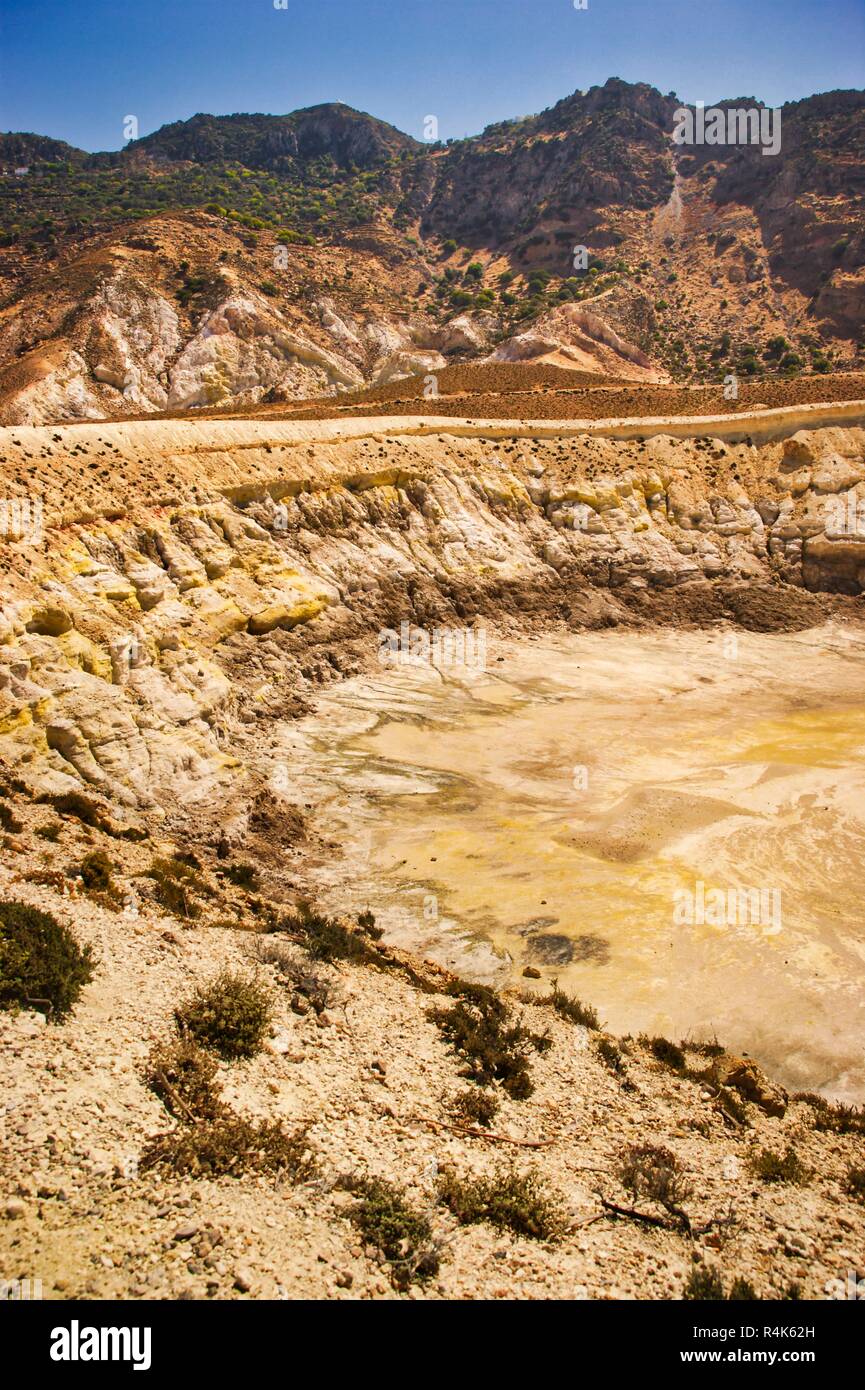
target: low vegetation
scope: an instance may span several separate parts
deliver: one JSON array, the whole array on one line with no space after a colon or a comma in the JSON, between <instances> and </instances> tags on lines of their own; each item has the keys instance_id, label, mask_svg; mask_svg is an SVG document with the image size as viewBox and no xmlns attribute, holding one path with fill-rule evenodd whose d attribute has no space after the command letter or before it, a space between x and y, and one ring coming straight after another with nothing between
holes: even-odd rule
<instances>
[{"instance_id":1,"label":"low vegetation","mask_svg":"<svg viewBox=\"0 0 865 1390\"><path fill-rule=\"evenodd\" d=\"M759 1296L750 1282L742 1277L735 1277L726 1293L723 1280L719 1272L711 1266L700 1264L693 1267L681 1295L683 1300L710 1301L749 1301L758 1300Z\"/></svg>"},{"instance_id":2,"label":"low vegetation","mask_svg":"<svg viewBox=\"0 0 865 1390\"><path fill-rule=\"evenodd\" d=\"M865 1166L851 1166L847 1172L844 1183L845 1190L857 1200L865 1202Z\"/></svg>"},{"instance_id":3,"label":"low vegetation","mask_svg":"<svg viewBox=\"0 0 865 1390\"><path fill-rule=\"evenodd\" d=\"M281 943L270 938L258 941L256 955L260 962L274 967L278 975L291 992L293 1008L301 998L319 1015L325 1012L333 998L334 988L332 980L308 961L297 961Z\"/></svg>"},{"instance_id":4,"label":"low vegetation","mask_svg":"<svg viewBox=\"0 0 865 1390\"><path fill-rule=\"evenodd\" d=\"M254 1056L260 1049L272 1019L272 1005L267 992L256 980L224 970L210 983L201 987L175 1010L175 1020L181 1035L190 1037L201 1046L210 1049L226 1061Z\"/></svg>"},{"instance_id":5,"label":"low vegetation","mask_svg":"<svg viewBox=\"0 0 865 1390\"><path fill-rule=\"evenodd\" d=\"M601 1026L598 1014L592 1006L583 1003L574 997L559 989L558 982L554 979L552 992L540 1001L551 1007L563 1018L572 1023L583 1026L593 1031L599 1030Z\"/></svg>"},{"instance_id":6,"label":"low vegetation","mask_svg":"<svg viewBox=\"0 0 865 1390\"><path fill-rule=\"evenodd\" d=\"M0 800L0 829L11 834L18 834L23 828L23 824L14 814L10 807Z\"/></svg>"},{"instance_id":7,"label":"low vegetation","mask_svg":"<svg viewBox=\"0 0 865 1390\"><path fill-rule=\"evenodd\" d=\"M327 962L343 960L359 963L382 963L381 954L376 948L369 928L354 931L335 918L319 913L307 902L301 902L295 911L279 919L273 930L287 932L300 941L312 959Z\"/></svg>"},{"instance_id":8,"label":"low vegetation","mask_svg":"<svg viewBox=\"0 0 865 1390\"><path fill-rule=\"evenodd\" d=\"M676 1156L666 1147L646 1143L638 1145L632 1145L626 1150L619 1167L618 1175L623 1187L636 1198L656 1202L668 1212L679 1218L683 1217L682 1204L691 1194L691 1186L682 1172L680 1163Z\"/></svg>"},{"instance_id":9,"label":"low vegetation","mask_svg":"<svg viewBox=\"0 0 865 1390\"><path fill-rule=\"evenodd\" d=\"M141 1170L166 1169L177 1175L199 1177L240 1176L244 1174L286 1174L297 1182L311 1176L313 1170L307 1147L305 1128L289 1134L279 1121L254 1122L227 1109L217 1117L177 1126L174 1130L156 1135L146 1145L140 1160Z\"/></svg>"},{"instance_id":10,"label":"low vegetation","mask_svg":"<svg viewBox=\"0 0 865 1390\"><path fill-rule=\"evenodd\" d=\"M348 1211L348 1216L364 1243L380 1251L388 1263L391 1280L397 1288L404 1289L414 1282L423 1283L438 1272L440 1261L432 1236L432 1229L428 1218L414 1208L400 1188L382 1179L353 1177L343 1181L343 1187L358 1197L356 1205Z\"/></svg>"},{"instance_id":11,"label":"low vegetation","mask_svg":"<svg viewBox=\"0 0 865 1390\"><path fill-rule=\"evenodd\" d=\"M833 1103L814 1093L799 1093L794 1098L810 1105L814 1111L814 1130L827 1133L865 1135L865 1107L856 1107L841 1103Z\"/></svg>"},{"instance_id":12,"label":"low vegetation","mask_svg":"<svg viewBox=\"0 0 865 1390\"><path fill-rule=\"evenodd\" d=\"M94 959L90 946L81 947L71 932L51 915L19 902L0 902L0 1008L33 1008L47 1013L53 1021L65 1018L77 1002L84 986L93 979Z\"/></svg>"},{"instance_id":13,"label":"low vegetation","mask_svg":"<svg viewBox=\"0 0 865 1390\"><path fill-rule=\"evenodd\" d=\"M219 1087L216 1080L220 1068L214 1056L188 1037L175 1037L154 1045L144 1067L144 1079L149 1088L162 1102L173 1117L181 1121L204 1119L213 1120L222 1114L225 1108L219 1098Z\"/></svg>"},{"instance_id":14,"label":"low vegetation","mask_svg":"<svg viewBox=\"0 0 865 1390\"><path fill-rule=\"evenodd\" d=\"M183 920L193 920L200 917L202 911L200 897L211 896L211 891L197 869L179 857L170 858L158 857L153 859L147 873L153 884L153 896L158 904L173 915Z\"/></svg>"},{"instance_id":15,"label":"low vegetation","mask_svg":"<svg viewBox=\"0 0 865 1390\"><path fill-rule=\"evenodd\" d=\"M513 1022L505 1002L490 987L455 981L446 989L448 994L457 996L457 1002L448 1008L435 1007L427 1015L437 1025L455 1053L466 1061L460 1074L478 1084L485 1085L498 1081L513 1100L526 1099L533 1091L528 1059L531 1052L544 1052L551 1046L549 1038L531 1032L520 1024Z\"/></svg>"},{"instance_id":16,"label":"low vegetation","mask_svg":"<svg viewBox=\"0 0 865 1390\"><path fill-rule=\"evenodd\" d=\"M557 1240L564 1233L565 1221L559 1198L550 1191L541 1175L535 1171L521 1172L509 1168L493 1176L461 1179L453 1171L442 1174L438 1190L440 1199L462 1225L485 1222L500 1230L507 1230L516 1235L546 1241Z\"/></svg>"},{"instance_id":17,"label":"low vegetation","mask_svg":"<svg viewBox=\"0 0 865 1390\"><path fill-rule=\"evenodd\" d=\"M664 1065L675 1071L681 1072L685 1069L686 1061L685 1053L680 1046L663 1037L657 1036L650 1039L639 1039L647 1046L653 1057Z\"/></svg>"},{"instance_id":18,"label":"low vegetation","mask_svg":"<svg viewBox=\"0 0 865 1390\"><path fill-rule=\"evenodd\" d=\"M237 863L226 866L222 871L225 877L234 885L246 889L255 890L259 884L259 875L254 866L247 863Z\"/></svg>"},{"instance_id":19,"label":"low vegetation","mask_svg":"<svg viewBox=\"0 0 865 1390\"><path fill-rule=\"evenodd\" d=\"M804 1185L810 1181L813 1175L812 1171L804 1165L792 1147L788 1146L783 1155L765 1148L756 1153L750 1160L751 1171L764 1182Z\"/></svg>"},{"instance_id":20,"label":"low vegetation","mask_svg":"<svg viewBox=\"0 0 865 1390\"><path fill-rule=\"evenodd\" d=\"M103 851L98 850L89 853L73 872L79 877L85 892L97 902L116 911L122 902L122 893L114 879L115 866Z\"/></svg>"},{"instance_id":21,"label":"low vegetation","mask_svg":"<svg viewBox=\"0 0 865 1390\"><path fill-rule=\"evenodd\" d=\"M457 1094L450 1103L450 1110L456 1118L466 1124L487 1127L491 1124L499 1108L499 1103L495 1095L477 1088L471 1088Z\"/></svg>"}]
</instances>

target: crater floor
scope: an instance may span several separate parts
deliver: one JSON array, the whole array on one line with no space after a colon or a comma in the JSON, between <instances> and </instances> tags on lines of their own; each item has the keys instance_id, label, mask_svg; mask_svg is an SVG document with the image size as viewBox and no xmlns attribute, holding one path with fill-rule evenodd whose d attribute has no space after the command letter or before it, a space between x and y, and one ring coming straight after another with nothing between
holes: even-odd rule
<instances>
[{"instance_id":1,"label":"crater floor","mask_svg":"<svg viewBox=\"0 0 865 1390\"><path fill-rule=\"evenodd\" d=\"M322 833L345 848L341 861L318 870L322 892L334 908L367 902L392 941L470 977L499 984L516 983L527 965L540 971L539 990L552 978L595 1005L613 1031L707 1037L750 1054L793 1089L818 1089L847 1102L865 1099L865 932L861 920L861 867L865 854L865 633L829 625L796 634L757 635L724 629L550 636L488 646L485 668L383 664L380 675L345 682L323 698L315 715L283 730L285 767L304 767L303 791Z\"/></svg>"}]
</instances>

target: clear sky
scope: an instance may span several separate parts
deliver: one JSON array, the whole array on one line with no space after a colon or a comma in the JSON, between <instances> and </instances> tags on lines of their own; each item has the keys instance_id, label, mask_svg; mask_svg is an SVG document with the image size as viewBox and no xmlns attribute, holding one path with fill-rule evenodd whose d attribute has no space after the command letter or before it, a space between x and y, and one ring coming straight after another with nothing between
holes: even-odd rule
<instances>
[{"instance_id":1,"label":"clear sky","mask_svg":"<svg viewBox=\"0 0 865 1390\"><path fill-rule=\"evenodd\" d=\"M865 0L589 0L587 9L576 10L574 0L287 0L287 9L276 9L274 0L0 0L0 130L34 130L91 150L119 148L126 115L138 117L140 135L200 111L222 114L239 111L280 113L334 99L379 116L420 139L426 115L438 116L440 139L475 133L490 122L541 110L563 96L616 76L653 85L689 101L753 95L773 105L832 88L865 86Z\"/></svg>"}]
</instances>

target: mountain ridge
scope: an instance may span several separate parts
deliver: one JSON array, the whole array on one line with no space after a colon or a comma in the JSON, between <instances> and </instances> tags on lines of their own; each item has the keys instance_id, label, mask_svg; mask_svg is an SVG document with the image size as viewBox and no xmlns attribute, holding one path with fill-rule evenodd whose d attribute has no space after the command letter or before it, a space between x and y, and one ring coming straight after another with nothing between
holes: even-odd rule
<instances>
[{"instance_id":1,"label":"mountain ridge","mask_svg":"<svg viewBox=\"0 0 865 1390\"><path fill-rule=\"evenodd\" d=\"M755 146L675 146L670 138L678 97L612 77L603 85L568 95L543 112L490 125L477 137L427 144L343 103L322 103L283 115L202 113L164 126L117 151L89 155L45 136L0 134L0 411L10 423L296 397L378 385L397 376L435 371L451 360L534 360L619 376L692 382L861 368L865 319L865 93L843 88L782 106L782 148L773 160ZM14 171L29 153L34 160L26 175Z\"/></svg>"}]
</instances>

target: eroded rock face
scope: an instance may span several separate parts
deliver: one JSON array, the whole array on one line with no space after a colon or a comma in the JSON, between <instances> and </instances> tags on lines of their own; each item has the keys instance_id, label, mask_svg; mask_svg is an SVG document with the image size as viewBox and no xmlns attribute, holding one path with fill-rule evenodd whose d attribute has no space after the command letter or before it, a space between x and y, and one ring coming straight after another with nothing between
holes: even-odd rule
<instances>
[{"instance_id":1,"label":"eroded rock face","mask_svg":"<svg viewBox=\"0 0 865 1390\"><path fill-rule=\"evenodd\" d=\"M719 1084L737 1091L743 1099L756 1105L767 1114L782 1118L785 1113L789 1099L785 1089L769 1080L755 1062L749 1058L732 1057L723 1059L716 1072Z\"/></svg>"},{"instance_id":2,"label":"eroded rock face","mask_svg":"<svg viewBox=\"0 0 865 1390\"><path fill-rule=\"evenodd\" d=\"M2 431L0 454L11 487L41 494L44 532L4 541L0 615L0 757L39 788L55 791L86 785L137 815L229 801L246 776L230 734L239 724L278 717L322 681L373 659L379 632L401 624L463 626L483 617L523 623L554 615L580 625L732 616L752 626L785 626L818 616L805 590L859 594L865 586L865 534L852 529L864 497L865 430L833 428L804 430L762 446L705 437L624 440L548 426L533 436L448 421L453 433L394 419L339 426L256 422L152 423Z\"/></svg>"}]
</instances>

